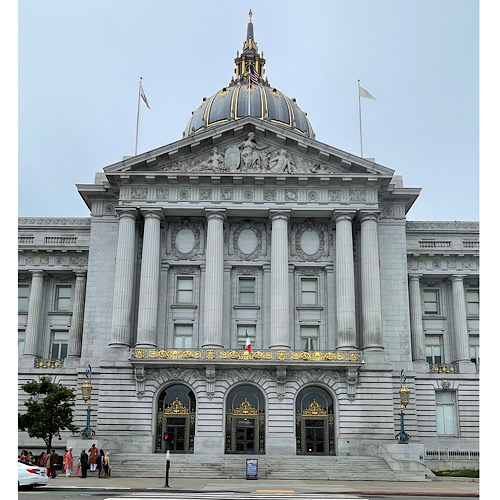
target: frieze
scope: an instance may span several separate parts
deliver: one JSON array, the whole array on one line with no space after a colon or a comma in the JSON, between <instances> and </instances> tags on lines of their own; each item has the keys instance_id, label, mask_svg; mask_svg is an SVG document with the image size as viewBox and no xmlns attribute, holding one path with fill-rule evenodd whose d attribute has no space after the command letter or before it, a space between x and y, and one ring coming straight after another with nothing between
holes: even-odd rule
<instances>
[{"instance_id":1,"label":"frieze","mask_svg":"<svg viewBox=\"0 0 500 500\"><path fill-rule=\"evenodd\" d=\"M45 266L43 267L52 266L86 266L88 263L88 256L80 253L72 255L70 254L59 255L55 254L44 254L38 253L32 254L28 252L24 252L18 255L18 262L19 266Z\"/></svg>"},{"instance_id":2,"label":"frieze","mask_svg":"<svg viewBox=\"0 0 500 500\"><path fill-rule=\"evenodd\" d=\"M69 226L73 225L80 226L90 226L91 222L91 218L18 218L18 224L24 226Z\"/></svg>"},{"instance_id":3,"label":"frieze","mask_svg":"<svg viewBox=\"0 0 500 500\"><path fill-rule=\"evenodd\" d=\"M433 221L430 222L407 222L406 225L407 230L436 230L440 231L445 230L470 230L479 231L479 222L471 222L451 221L449 222Z\"/></svg>"},{"instance_id":4,"label":"frieze","mask_svg":"<svg viewBox=\"0 0 500 500\"><path fill-rule=\"evenodd\" d=\"M213 147L210 151L182 161L174 161L163 167L162 172L204 172L225 173L236 172L289 174L296 173L327 174L342 173L344 170L315 161L308 160L283 148L278 148L264 144L256 139L254 133L250 132L245 139L236 145L232 145L226 148Z\"/></svg>"},{"instance_id":5,"label":"frieze","mask_svg":"<svg viewBox=\"0 0 500 500\"><path fill-rule=\"evenodd\" d=\"M361 362L361 353L358 351L316 351L310 352L286 350L253 350L251 353L246 350L204 349L192 350L168 349L147 349L137 348L132 351L132 359L137 360L145 360L160 359L181 361L182 360L222 360L226 361L230 360L239 361L262 361L262 360L287 362L291 361L332 362Z\"/></svg>"}]
</instances>

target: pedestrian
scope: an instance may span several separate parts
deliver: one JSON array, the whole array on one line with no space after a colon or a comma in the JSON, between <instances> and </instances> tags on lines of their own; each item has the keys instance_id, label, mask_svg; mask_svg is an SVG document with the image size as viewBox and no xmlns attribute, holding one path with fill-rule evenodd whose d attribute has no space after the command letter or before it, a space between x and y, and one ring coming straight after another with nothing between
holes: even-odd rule
<instances>
[{"instance_id":1,"label":"pedestrian","mask_svg":"<svg viewBox=\"0 0 500 500\"><path fill-rule=\"evenodd\" d=\"M37 465L40 467L46 467L46 460L47 454L44 452L42 452L39 456L39 457L37 461Z\"/></svg>"},{"instance_id":2,"label":"pedestrian","mask_svg":"<svg viewBox=\"0 0 500 500\"><path fill-rule=\"evenodd\" d=\"M76 477L82 477L81 462L81 458L78 458L77 466L76 471L75 473Z\"/></svg>"},{"instance_id":3,"label":"pedestrian","mask_svg":"<svg viewBox=\"0 0 500 500\"><path fill-rule=\"evenodd\" d=\"M66 468L65 463L66 465L66 456L68 451L66 448L65 451L63 455L62 467L61 474L65 474Z\"/></svg>"},{"instance_id":4,"label":"pedestrian","mask_svg":"<svg viewBox=\"0 0 500 500\"><path fill-rule=\"evenodd\" d=\"M25 463L27 458L27 452L26 450L22 450L22 452L19 459L21 462Z\"/></svg>"},{"instance_id":5,"label":"pedestrian","mask_svg":"<svg viewBox=\"0 0 500 500\"><path fill-rule=\"evenodd\" d=\"M27 459L27 463L31 465L36 465L36 462L34 457L31 451L28 451Z\"/></svg>"},{"instance_id":6,"label":"pedestrian","mask_svg":"<svg viewBox=\"0 0 500 500\"><path fill-rule=\"evenodd\" d=\"M58 460L58 455L55 451L54 449L51 450L50 459L50 467L51 477L54 478L56 477L56 467Z\"/></svg>"},{"instance_id":7,"label":"pedestrian","mask_svg":"<svg viewBox=\"0 0 500 500\"><path fill-rule=\"evenodd\" d=\"M101 449L97 458L96 465L98 473L98 477L100 478L104 476L102 476L102 472L104 461L104 459L105 455L103 450Z\"/></svg>"},{"instance_id":8,"label":"pedestrian","mask_svg":"<svg viewBox=\"0 0 500 500\"><path fill-rule=\"evenodd\" d=\"M99 451L95 444L92 444L91 448L87 451L89 451L89 455L88 462L90 465L90 471L93 472L96 470L97 456L98 458Z\"/></svg>"},{"instance_id":9,"label":"pedestrian","mask_svg":"<svg viewBox=\"0 0 500 500\"><path fill-rule=\"evenodd\" d=\"M51 467L51 457L50 453L47 453L46 456L46 472L48 477L50 477Z\"/></svg>"},{"instance_id":10,"label":"pedestrian","mask_svg":"<svg viewBox=\"0 0 500 500\"><path fill-rule=\"evenodd\" d=\"M83 478L87 478L88 456L85 450L83 448L80 456L81 466L81 477Z\"/></svg>"},{"instance_id":11,"label":"pedestrian","mask_svg":"<svg viewBox=\"0 0 500 500\"><path fill-rule=\"evenodd\" d=\"M69 447L65 457L65 462L64 464L66 472L66 477L69 477L73 468L73 464L72 447Z\"/></svg>"},{"instance_id":12,"label":"pedestrian","mask_svg":"<svg viewBox=\"0 0 500 500\"><path fill-rule=\"evenodd\" d=\"M106 453L104 457L102 466L103 470L103 474L102 476L103 478L107 478L110 477L111 468L110 465L109 453Z\"/></svg>"}]
</instances>

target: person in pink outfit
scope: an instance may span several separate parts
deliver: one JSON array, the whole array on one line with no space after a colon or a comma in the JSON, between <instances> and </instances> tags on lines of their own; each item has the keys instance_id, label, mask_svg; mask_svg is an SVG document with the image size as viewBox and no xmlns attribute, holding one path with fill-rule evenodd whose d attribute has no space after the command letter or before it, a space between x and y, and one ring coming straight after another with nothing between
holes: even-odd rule
<instances>
[{"instance_id":1,"label":"person in pink outfit","mask_svg":"<svg viewBox=\"0 0 500 500\"><path fill-rule=\"evenodd\" d=\"M69 448L66 454L65 453L64 464L66 477L69 477L73 468L73 464L72 447L69 447Z\"/></svg>"},{"instance_id":2,"label":"person in pink outfit","mask_svg":"<svg viewBox=\"0 0 500 500\"><path fill-rule=\"evenodd\" d=\"M82 476L81 467L81 460L79 457L77 464L77 466L75 474L77 477L81 477Z\"/></svg>"}]
</instances>

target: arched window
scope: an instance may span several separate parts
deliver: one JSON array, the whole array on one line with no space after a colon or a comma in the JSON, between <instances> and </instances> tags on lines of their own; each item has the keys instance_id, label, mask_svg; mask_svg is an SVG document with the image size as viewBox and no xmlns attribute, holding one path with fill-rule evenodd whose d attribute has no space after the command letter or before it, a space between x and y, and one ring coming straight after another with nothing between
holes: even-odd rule
<instances>
[{"instance_id":1,"label":"arched window","mask_svg":"<svg viewBox=\"0 0 500 500\"><path fill-rule=\"evenodd\" d=\"M247 385L242 385L234 388L229 392L226 402L226 453L264 454L265 450L265 401L264 396L260 390L253 386Z\"/></svg>"},{"instance_id":2,"label":"arched window","mask_svg":"<svg viewBox=\"0 0 500 500\"><path fill-rule=\"evenodd\" d=\"M196 415L196 400L193 391L187 386L181 384L177 384L168 387L161 393L158 400L156 426L155 452L165 452L168 448L171 452L178 453L192 453L194 448L195 421Z\"/></svg>"},{"instance_id":3,"label":"arched window","mask_svg":"<svg viewBox=\"0 0 500 500\"><path fill-rule=\"evenodd\" d=\"M335 455L335 440L334 419L333 400L330 394L325 389L315 386L311 386L303 389L299 392L296 402L296 443L297 454L324 455Z\"/></svg>"}]
</instances>

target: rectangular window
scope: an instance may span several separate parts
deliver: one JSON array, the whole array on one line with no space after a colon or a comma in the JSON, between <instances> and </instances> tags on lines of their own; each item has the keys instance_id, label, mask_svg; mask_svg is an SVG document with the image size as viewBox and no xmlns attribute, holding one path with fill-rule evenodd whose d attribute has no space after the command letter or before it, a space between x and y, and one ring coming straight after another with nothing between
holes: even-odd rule
<instances>
[{"instance_id":1,"label":"rectangular window","mask_svg":"<svg viewBox=\"0 0 500 500\"><path fill-rule=\"evenodd\" d=\"M237 330L237 342L241 349L246 349L246 335L248 332L248 336L253 349L255 347L256 329L256 325L238 325Z\"/></svg>"},{"instance_id":2,"label":"rectangular window","mask_svg":"<svg viewBox=\"0 0 500 500\"><path fill-rule=\"evenodd\" d=\"M181 349L188 349L192 348L193 330L193 325L174 325L174 347Z\"/></svg>"},{"instance_id":3,"label":"rectangular window","mask_svg":"<svg viewBox=\"0 0 500 500\"><path fill-rule=\"evenodd\" d=\"M314 306L318 304L318 280L315 278L301 278L301 305L305 305Z\"/></svg>"},{"instance_id":4,"label":"rectangular window","mask_svg":"<svg viewBox=\"0 0 500 500\"><path fill-rule=\"evenodd\" d=\"M443 361L443 341L441 335L425 335L426 355L426 361L430 364L441 364Z\"/></svg>"},{"instance_id":5,"label":"rectangular window","mask_svg":"<svg viewBox=\"0 0 500 500\"><path fill-rule=\"evenodd\" d=\"M308 352L318 350L319 326L314 325L310 326L300 326L301 348L302 350Z\"/></svg>"},{"instance_id":6,"label":"rectangular window","mask_svg":"<svg viewBox=\"0 0 500 500\"><path fill-rule=\"evenodd\" d=\"M71 305L71 286L63 285L56 286L55 309L57 311L70 311Z\"/></svg>"},{"instance_id":7,"label":"rectangular window","mask_svg":"<svg viewBox=\"0 0 500 500\"><path fill-rule=\"evenodd\" d=\"M23 330L18 330L18 358L20 358L22 357L24 353L25 339L25 331Z\"/></svg>"},{"instance_id":8,"label":"rectangular window","mask_svg":"<svg viewBox=\"0 0 500 500\"><path fill-rule=\"evenodd\" d=\"M50 346L51 359L65 359L67 356L69 335L69 331L62 330L60 331L52 331L51 340L51 348Z\"/></svg>"},{"instance_id":9,"label":"rectangular window","mask_svg":"<svg viewBox=\"0 0 500 500\"><path fill-rule=\"evenodd\" d=\"M178 277L176 284L176 303L181 304L193 304L193 277Z\"/></svg>"},{"instance_id":10,"label":"rectangular window","mask_svg":"<svg viewBox=\"0 0 500 500\"><path fill-rule=\"evenodd\" d=\"M466 295L467 315L479 315L479 290L475 289L470 289L466 291Z\"/></svg>"},{"instance_id":11,"label":"rectangular window","mask_svg":"<svg viewBox=\"0 0 500 500\"><path fill-rule=\"evenodd\" d=\"M439 290L423 290L423 308L424 314L436 314L434 315L440 314L439 301Z\"/></svg>"},{"instance_id":12,"label":"rectangular window","mask_svg":"<svg viewBox=\"0 0 500 500\"><path fill-rule=\"evenodd\" d=\"M29 299L29 286L27 285L18 285L18 311L21 312L26 312L28 311Z\"/></svg>"},{"instance_id":13,"label":"rectangular window","mask_svg":"<svg viewBox=\"0 0 500 500\"><path fill-rule=\"evenodd\" d=\"M242 305L255 305L255 285L256 281L254 277L240 277L238 280L239 289L238 294L238 303Z\"/></svg>"},{"instance_id":14,"label":"rectangular window","mask_svg":"<svg viewBox=\"0 0 500 500\"><path fill-rule=\"evenodd\" d=\"M469 338L470 358L472 362L478 366L479 366L480 361L479 342L479 336L475 335L470 335Z\"/></svg>"},{"instance_id":15,"label":"rectangular window","mask_svg":"<svg viewBox=\"0 0 500 500\"><path fill-rule=\"evenodd\" d=\"M447 391L436 391L436 417L437 435L456 435L456 417L455 396L453 392Z\"/></svg>"}]
</instances>

